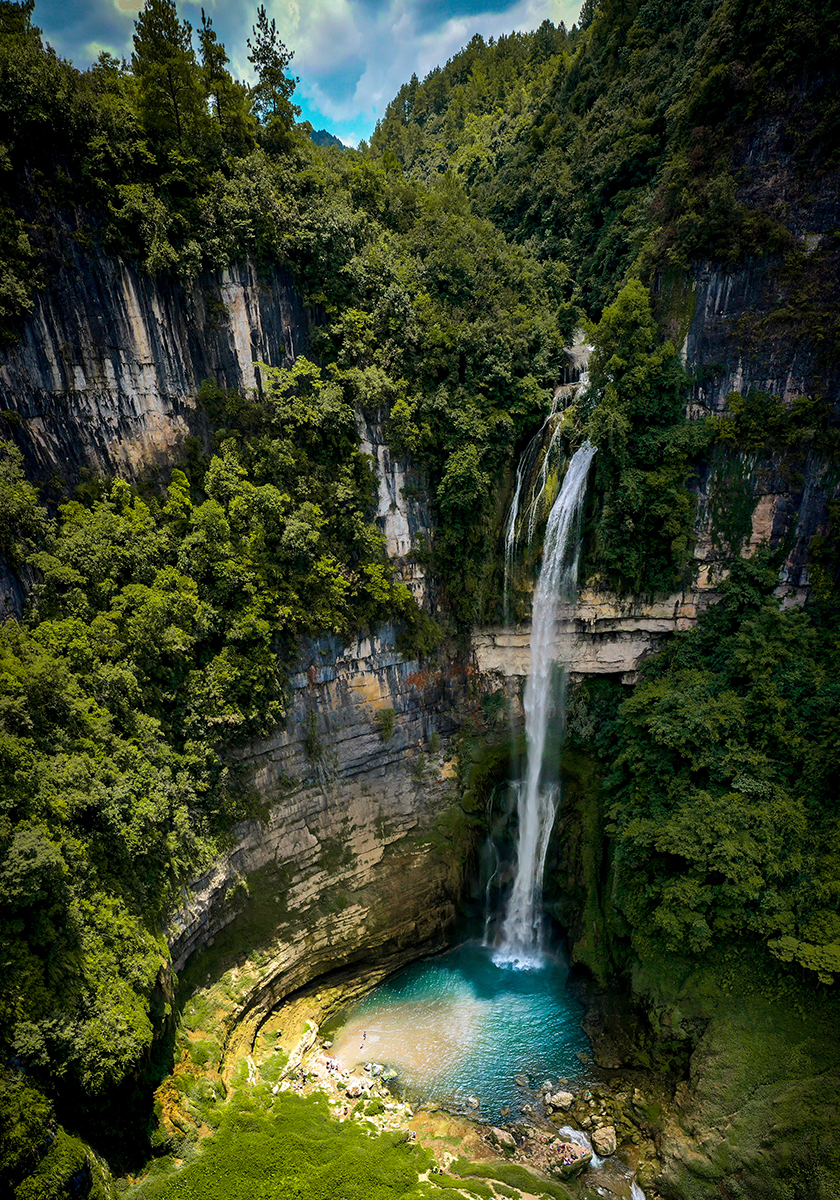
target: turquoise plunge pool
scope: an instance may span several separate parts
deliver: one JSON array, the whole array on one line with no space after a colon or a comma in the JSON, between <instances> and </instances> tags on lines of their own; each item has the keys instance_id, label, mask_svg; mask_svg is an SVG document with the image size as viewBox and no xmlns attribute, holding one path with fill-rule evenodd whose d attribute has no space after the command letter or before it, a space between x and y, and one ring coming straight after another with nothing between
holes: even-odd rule
<instances>
[{"instance_id":1,"label":"turquoise plunge pool","mask_svg":"<svg viewBox=\"0 0 840 1200\"><path fill-rule=\"evenodd\" d=\"M397 1088L417 1102L432 1101L496 1122L507 1105L516 1117L527 1090L515 1078L526 1076L533 1088L546 1080L579 1080L584 1070L579 1054L589 1055L590 1045L580 1026L583 1009L566 990L568 967L558 958L546 956L540 966L523 969L495 963L492 948L471 941L445 954L411 965L378 987L348 1014L333 1034L333 1054L346 1069L360 1063L378 1063L396 1073ZM476 1097L481 1104L477 1112L473 1101Z\"/></svg>"}]
</instances>

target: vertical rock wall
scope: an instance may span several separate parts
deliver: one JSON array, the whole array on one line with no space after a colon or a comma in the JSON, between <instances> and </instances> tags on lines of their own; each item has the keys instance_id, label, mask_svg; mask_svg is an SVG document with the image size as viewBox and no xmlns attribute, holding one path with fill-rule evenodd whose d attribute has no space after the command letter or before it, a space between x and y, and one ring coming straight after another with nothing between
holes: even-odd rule
<instances>
[{"instance_id":1,"label":"vertical rock wall","mask_svg":"<svg viewBox=\"0 0 840 1200\"><path fill-rule=\"evenodd\" d=\"M8 430L24 451L31 474L43 478L56 474L73 481L83 468L133 479L156 464L169 464L186 437L206 431L194 399L201 382L209 377L228 389L258 386L254 362L288 365L307 344L308 320L291 274L275 269L263 279L248 261L219 275L204 274L188 286L162 277L152 278L119 259L73 251L47 290L36 294L34 313L24 326L19 344L7 350L0 361L0 409L15 414Z\"/></svg>"},{"instance_id":2,"label":"vertical rock wall","mask_svg":"<svg viewBox=\"0 0 840 1200\"><path fill-rule=\"evenodd\" d=\"M388 444L386 428L387 412L359 415L360 450L372 457L378 481L378 492L376 520L385 541L386 553L395 564L402 579L409 587L417 603L422 605L430 601L429 580L422 562L418 560L418 552L430 540L432 524L428 498L428 482L424 473L409 461L394 456Z\"/></svg>"}]
</instances>

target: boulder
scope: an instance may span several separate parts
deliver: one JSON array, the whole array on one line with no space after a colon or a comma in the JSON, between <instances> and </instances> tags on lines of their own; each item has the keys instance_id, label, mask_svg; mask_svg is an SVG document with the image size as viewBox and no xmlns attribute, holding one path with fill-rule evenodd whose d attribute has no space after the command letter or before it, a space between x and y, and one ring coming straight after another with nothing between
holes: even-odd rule
<instances>
[{"instance_id":1,"label":"boulder","mask_svg":"<svg viewBox=\"0 0 840 1200\"><path fill-rule=\"evenodd\" d=\"M547 1095L545 1099L547 1104L554 1109L566 1110L570 1108L574 1102L574 1095L566 1091L557 1091L559 1092Z\"/></svg>"},{"instance_id":2,"label":"boulder","mask_svg":"<svg viewBox=\"0 0 840 1200\"><path fill-rule=\"evenodd\" d=\"M516 1143L514 1137L507 1131L496 1127L492 1127L489 1133L489 1140L504 1150L512 1150L516 1148Z\"/></svg>"},{"instance_id":3,"label":"boulder","mask_svg":"<svg viewBox=\"0 0 840 1200\"><path fill-rule=\"evenodd\" d=\"M577 1175L588 1166L592 1159L592 1153L584 1148L574 1143L552 1142L552 1149L556 1152L550 1163L551 1172L556 1176L563 1178Z\"/></svg>"},{"instance_id":4,"label":"boulder","mask_svg":"<svg viewBox=\"0 0 840 1200\"><path fill-rule=\"evenodd\" d=\"M595 1151L599 1156L606 1157L615 1153L617 1146L616 1131L613 1126L600 1126L593 1131L591 1137L592 1143Z\"/></svg>"},{"instance_id":5,"label":"boulder","mask_svg":"<svg viewBox=\"0 0 840 1200\"><path fill-rule=\"evenodd\" d=\"M480 1107L480 1101L478 1097L474 1096L468 1096L466 1100L467 1107L476 1108Z\"/></svg>"},{"instance_id":6,"label":"boulder","mask_svg":"<svg viewBox=\"0 0 840 1200\"><path fill-rule=\"evenodd\" d=\"M520 1074L515 1076L515 1083L518 1085L516 1086L525 1087L529 1086L529 1079L527 1075Z\"/></svg>"},{"instance_id":7,"label":"boulder","mask_svg":"<svg viewBox=\"0 0 840 1200\"><path fill-rule=\"evenodd\" d=\"M529 1116L535 1116L535 1110L531 1104L526 1103L521 1106L521 1112Z\"/></svg>"}]
</instances>

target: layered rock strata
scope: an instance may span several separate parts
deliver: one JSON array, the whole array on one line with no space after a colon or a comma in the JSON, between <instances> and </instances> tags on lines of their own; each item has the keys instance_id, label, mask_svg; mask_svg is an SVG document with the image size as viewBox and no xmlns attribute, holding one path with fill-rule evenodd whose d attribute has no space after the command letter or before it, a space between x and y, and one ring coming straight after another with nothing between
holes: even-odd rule
<instances>
[{"instance_id":1,"label":"layered rock strata","mask_svg":"<svg viewBox=\"0 0 840 1200\"><path fill-rule=\"evenodd\" d=\"M229 925L228 942L242 923L242 953L259 950L260 970L230 1016L231 1025L253 1020L309 981L354 964L386 962L392 968L443 945L456 914L468 848L439 831L439 821L456 803L452 783L453 769L441 749L452 734L462 681L457 667L422 672L395 650L393 630L387 629L345 647L332 638L308 644L292 679L292 698L285 726L241 756L241 765L269 805L264 819L245 822L233 831L233 845L194 885L171 923L170 939L174 968L179 971L193 952L213 943Z\"/></svg>"},{"instance_id":2,"label":"layered rock strata","mask_svg":"<svg viewBox=\"0 0 840 1200\"><path fill-rule=\"evenodd\" d=\"M625 603L613 596L583 589L577 604L563 607L558 620L555 643L555 659L568 665L573 678L591 675L619 675L624 682L632 682L642 661L660 648L675 631L691 627L701 610L716 598L712 592L694 592L653 600L633 598ZM527 678L531 660L529 627L513 629L485 627L475 631L471 642L477 666L482 674L513 678Z\"/></svg>"},{"instance_id":3,"label":"layered rock strata","mask_svg":"<svg viewBox=\"0 0 840 1200\"><path fill-rule=\"evenodd\" d=\"M418 560L417 551L430 540L433 523L429 509L429 489L427 476L411 461L393 454L388 444L386 427L388 412L381 410L374 413L359 413L358 420L361 452L371 457L378 484L376 521L384 539L386 553L418 603L422 605L431 600L430 581L423 565Z\"/></svg>"}]
</instances>

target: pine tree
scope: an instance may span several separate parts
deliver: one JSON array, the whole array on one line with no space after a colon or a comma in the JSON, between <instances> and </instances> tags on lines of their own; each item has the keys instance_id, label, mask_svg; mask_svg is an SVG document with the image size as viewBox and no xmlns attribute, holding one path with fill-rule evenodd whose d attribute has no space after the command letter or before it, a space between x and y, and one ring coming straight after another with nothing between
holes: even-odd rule
<instances>
[{"instance_id":1,"label":"pine tree","mask_svg":"<svg viewBox=\"0 0 840 1200\"><path fill-rule=\"evenodd\" d=\"M212 109L220 126L224 127L224 115L226 104L228 86L232 81L226 67L229 61L224 45L219 42L211 20L201 8L201 29L198 34L201 54L202 74L206 94L212 101Z\"/></svg>"},{"instance_id":2,"label":"pine tree","mask_svg":"<svg viewBox=\"0 0 840 1200\"><path fill-rule=\"evenodd\" d=\"M249 151L254 145L254 120L251 110L250 88L234 80L226 68L229 61L224 44L219 41L211 20L201 9L201 28L198 32L201 60L201 75L205 97L216 120L217 136L220 132L225 149L229 152L241 154Z\"/></svg>"},{"instance_id":3,"label":"pine tree","mask_svg":"<svg viewBox=\"0 0 840 1200\"><path fill-rule=\"evenodd\" d=\"M152 138L164 142L173 141L182 146L199 121L203 113L199 74L192 45L192 28L187 21L179 21L174 0L146 0L145 7L138 15L135 27L132 67L139 86L141 120Z\"/></svg>"},{"instance_id":4,"label":"pine tree","mask_svg":"<svg viewBox=\"0 0 840 1200\"><path fill-rule=\"evenodd\" d=\"M252 91L253 107L258 117L264 125L278 124L287 130L292 127L295 116L300 115L300 108L290 101L298 79L285 74L293 56L293 51L288 50L277 34L275 19L269 23L264 5L260 5L257 11L257 21L253 29L253 42L249 37L247 45L250 51L248 59L257 73L258 81Z\"/></svg>"}]
</instances>

